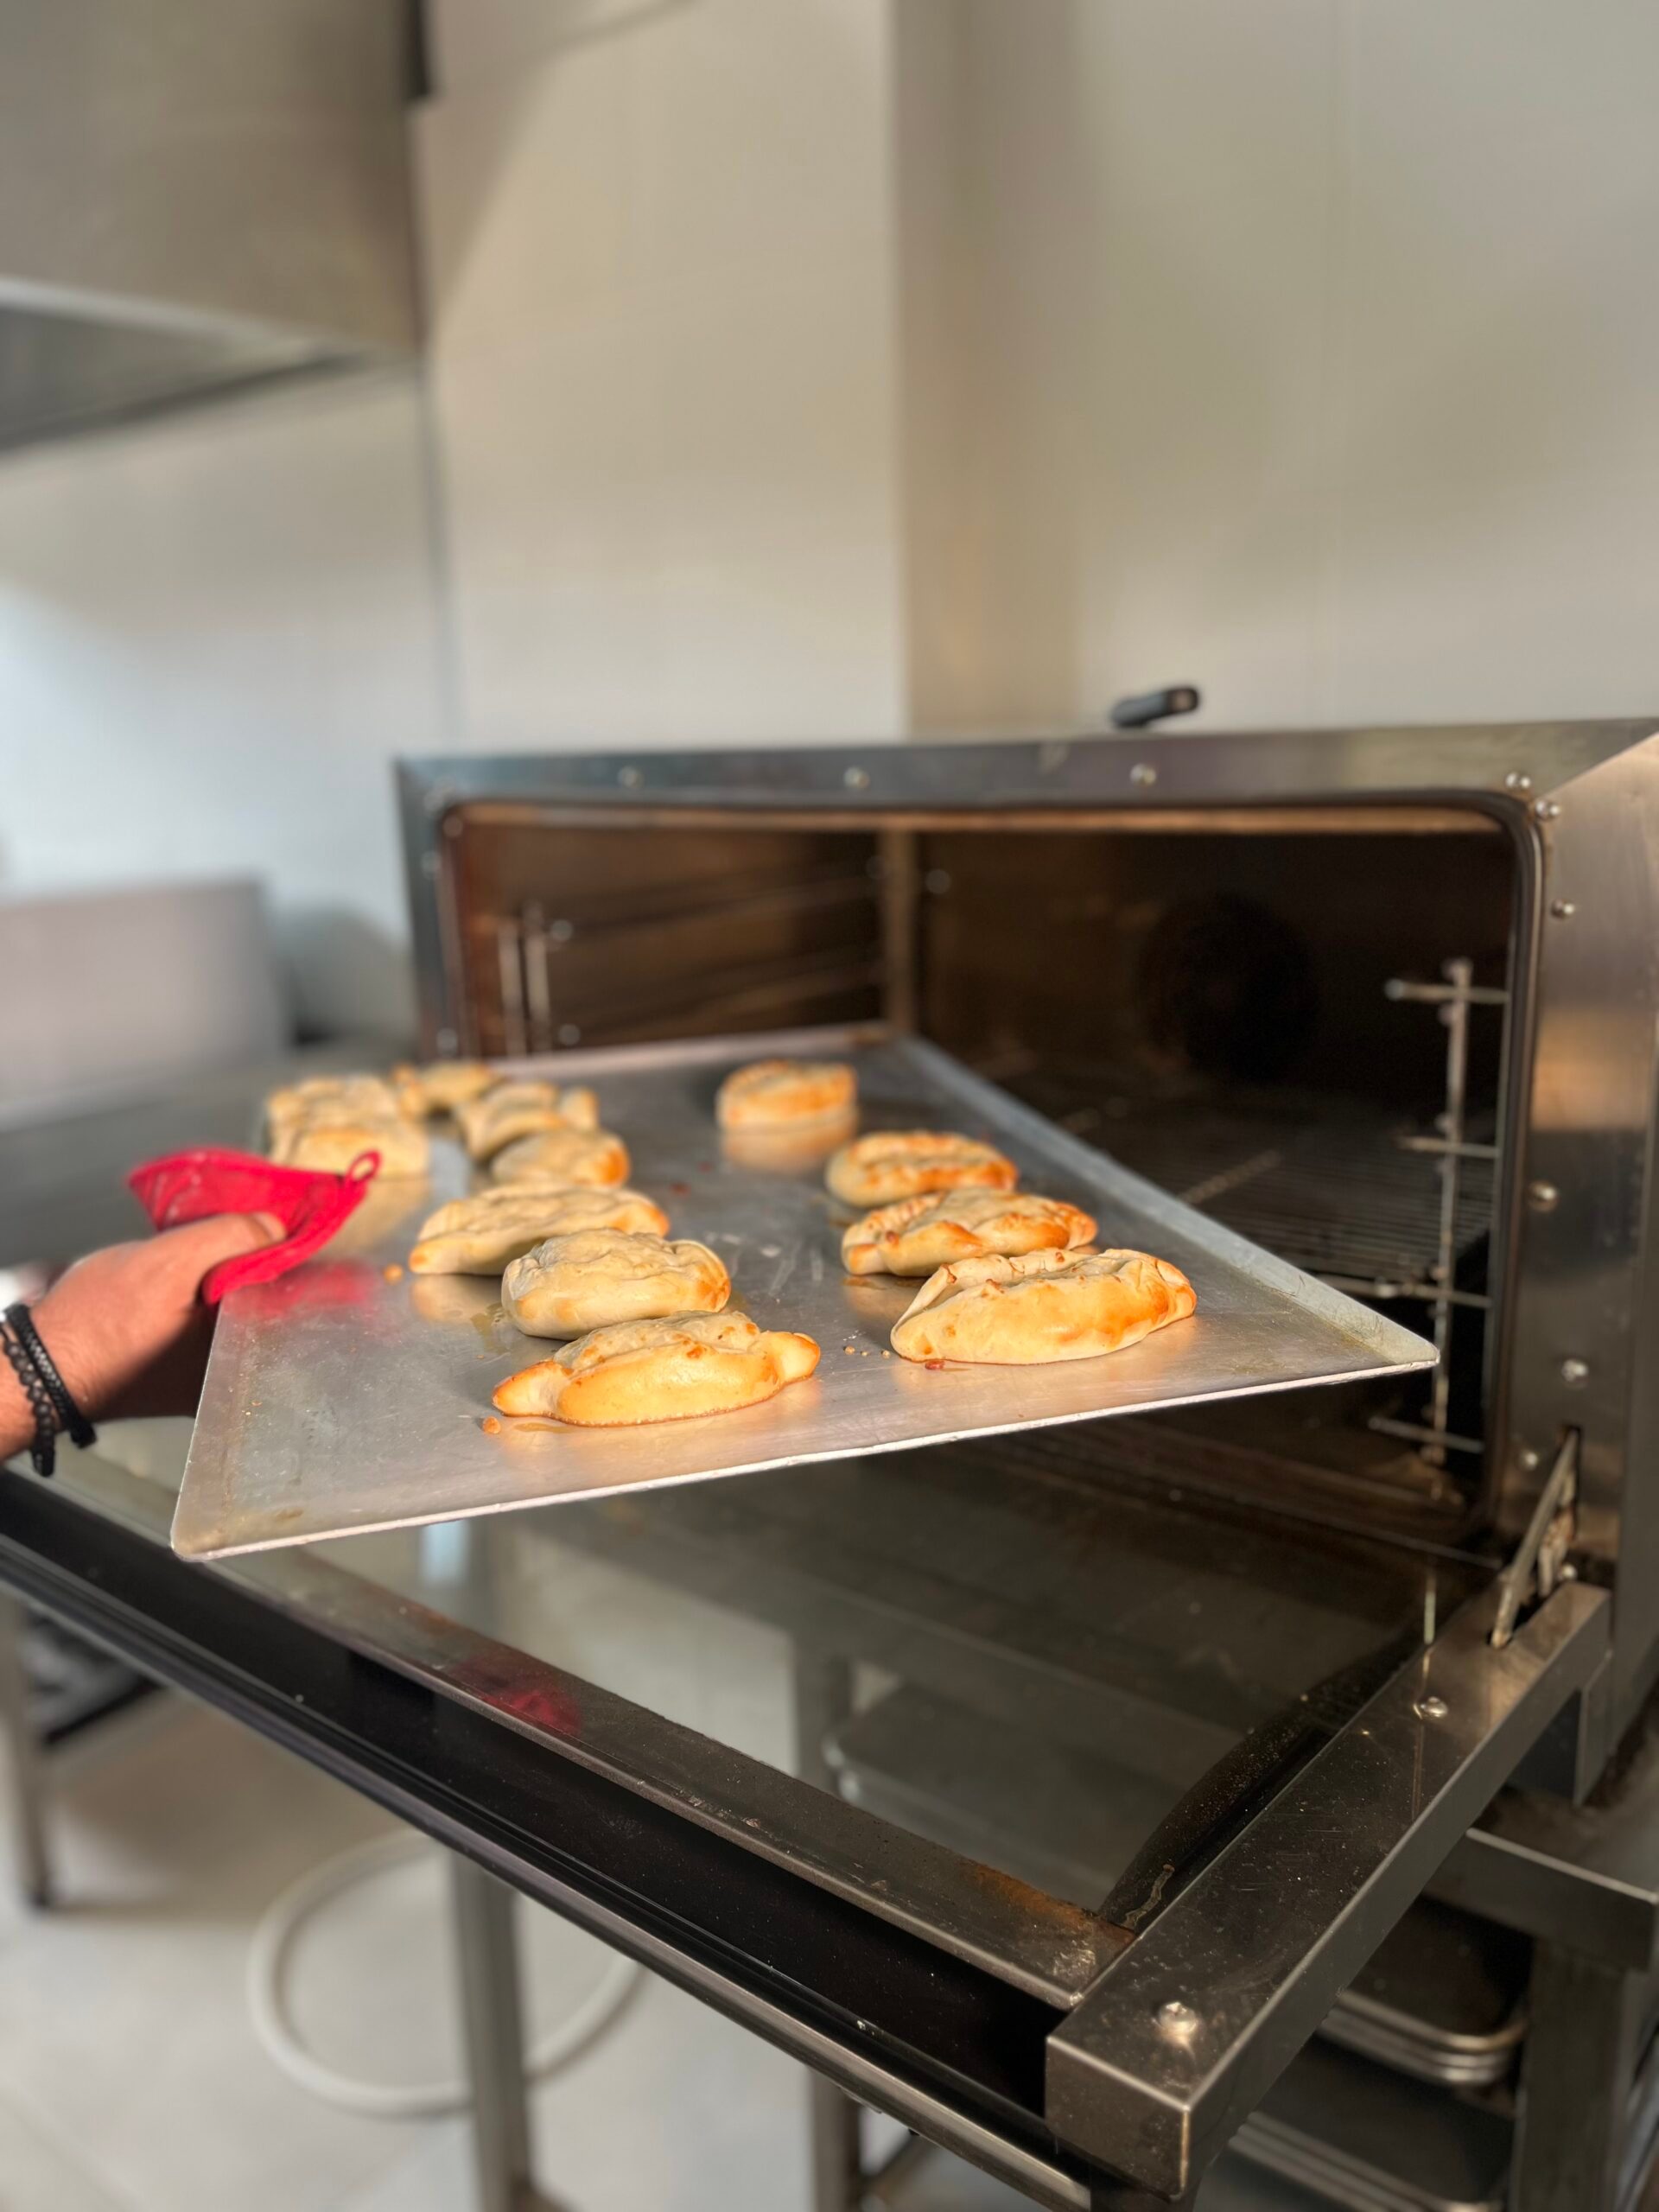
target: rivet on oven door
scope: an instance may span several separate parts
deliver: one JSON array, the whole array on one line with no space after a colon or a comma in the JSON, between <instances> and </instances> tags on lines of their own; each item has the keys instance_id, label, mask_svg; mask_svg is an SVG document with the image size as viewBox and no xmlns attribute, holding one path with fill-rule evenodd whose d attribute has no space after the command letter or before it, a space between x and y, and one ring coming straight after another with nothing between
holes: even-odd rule
<instances>
[{"instance_id":1,"label":"rivet on oven door","mask_svg":"<svg viewBox=\"0 0 1659 2212\"><path fill-rule=\"evenodd\" d=\"M560 1025L557 1033L557 1042L563 1046L573 1046L580 1043L582 1036L580 1026L567 1022Z\"/></svg>"},{"instance_id":2,"label":"rivet on oven door","mask_svg":"<svg viewBox=\"0 0 1659 2212\"><path fill-rule=\"evenodd\" d=\"M575 932L574 925L569 919L558 918L548 925L545 934L550 942L559 944L563 944L570 941Z\"/></svg>"},{"instance_id":3,"label":"rivet on oven door","mask_svg":"<svg viewBox=\"0 0 1659 2212\"><path fill-rule=\"evenodd\" d=\"M457 839L462 835L465 825L461 814L452 812L445 816L442 823L442 835L451 839Z\"/></svg>"},{"instance_id":4,"label":"rivet on oven door","mask_svg":"<svg viewBox=\"0 0 1659 2212\"><path fill-rule=\"evenodd\" d=\"M1156 2024L1162 2032L1179 2040L1188 2040L1196 2033L1200 2024L1198 2013L1182 2000L1172 1999L1159 2005L1154 2016Z\"/></svg>"},{"instance_id":5,"label":"rivet on oven door","mask_svg":"<svg viewBox=\"0 0 1659 2212\"><path fill-rule=\"evenodd\" d=\"M1449 1708L1446 1701L1436 1694L1432 1694L1414 1702L1413 1711L1417 1717L1427 1721L1440 1721L1447 1717Z\"/></svg>"},{"instance_id":6,"label":"rivet on oven door","mask_svg":"<svg viewBox=\"0 0 1659 2212\"><path fill-rule=\"evenodd\" d=\"M1559 817L1561 810L1558 802L1547 797L1534 800L1531 810L1535 818L1541 822L1552 821Z\"/></svg>"},{"instance_id":7,"label":"rivet on oven door","mask_svg":"<svg viewBox=\"0 0 1659 2212\"><path fill-rule=\"evenodd\" d=\"M427 877L436 877L440 872L440 857L436 851L429 850L423 854L421 862L422 871Z\"/></svg>"},{"instance_id":8,"label":"rivet on oven door","mask_svg":"<svg viewBox=\"0 0 1659 2212\"><path fill-rule=\"evenodd\" d=\"M1532 779L1529 774L1522 770L1513 770L1505 774L1504 782L1505 789L1518 794L1526 794L1532 790Z\"/></svg>"},{"instance_id":9,"label":"rivet on oven door","mask_svg":"<svg viewBox=\"0 0 1659 2212\"><path fill-rule=\"evenodd\" d=\"M425 795L424 805L428 817L437 817L445 814L458 796L456 786L452 782L442 781L434 785Z\"/></svg>"},{"instance_id":10,"label":"rivet on oven door","mask_svg":"<svg viewBox=\"0 0 1659 2212\"><path fill-rule=\"evenodd\" d=\"M619 785L630 789L639 788L643 780L641 771L637 766L628 766L619 770L617 779Z\"/></svg>"},{"instance_id":11,"label":"rivet on oven door","mask_svg":"<svg viewBox=\"0 0 1659 2212\"><path fill-rule=\"evenodd\" d=\"M1516 1466L1523 1472L1535 1472L1541 1464L1541 1455L1536 1449L1529 1446L1522 1446L1516 1452Z\"/></svg>"},{"instance_id":12,"label":"rivet on oven door","mask_svg":"<svg viewBox=\"0 0 1659 2212\"><path fill-rule=\"evenodd\" d=\"M1142 788L1149 788L1155 784L1158 779L1158 770L1153 763L1142 761L1132 765L1129 772L1129 779L1132 785Z\"/></svg>"},{"instance_id":13,"label":"rivet on oven door","mask_svg":"<svg viewBox=\"0 0 1659 2212\"><path fill-rule=\"evenodd\" d=\"M1549 912L1554 918L1560 919L1572 918L1577 912L1575 903L1562 897L1552 900Z\"/></svg>"},{"instance_id":14,"label":"rivet on oven door","mask_svg":"<svg viewBox=\"0 0 1659 2212\"><path fill-rule=\"evenodd\" d=\"M1581 1357L1569 1357L1562 1359L1560 1370L1561 1380L1570 1387L1580 1387L1588 1381L1590 1375L1589 1364Z\"/></svg>"},{"instance_id":15,"label":"rivet on oven door","mask_svg":"<svg viewBox=\"0 0 1659 2212\"><path fill-rule=\"evenodd\" d=\"M1559 1203L1560 1193L1556 1186L1546 1180L1540 1179L1529 1182L1526 1190L1526 1199L1529 1206L1533 1211L1548 1212L1554 1211Z\"/></svg>"},{"instance_id":16,"label":"rivet on oven door","mask_svg":"<svg viewBox=\"0 0 1659 2212\"><path fill-rule=\"evenodd\" d=\"M436 1047L441 1055L453 1054L456 1051L459 1042L456 1032L452 1028L445 1027L438 1030L435 1039Z\"/></svg>"},{"instance_id":17,"label":"rivet on oven door","mask_svg":"<svg viewBox=\"0 0 1659 2212\"><path fill-rule=\"evenodd\" d=\"M868 788L870 780L868 772L861 766L848 767L843 775L843 783L848 789L862 790Z\"/></svg>"}]
</instances>

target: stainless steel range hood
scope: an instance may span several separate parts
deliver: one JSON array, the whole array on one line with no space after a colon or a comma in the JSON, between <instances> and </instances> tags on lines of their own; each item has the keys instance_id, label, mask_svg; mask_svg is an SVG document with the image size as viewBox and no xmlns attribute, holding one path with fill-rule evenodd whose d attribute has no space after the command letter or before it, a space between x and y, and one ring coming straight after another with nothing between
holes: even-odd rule
<instances>
[{"instance_id":1,"label":"stainless steel range hood","mask_svg":"<svg viewBox=\"0 0 1659 2212\"><path fill-rule=\"evenodd\" d=\"M419 341L405 133L416 44L405 0L0 0L0 447L16 445L302 371L398 358Z\"/></svg>"}]
</instances>

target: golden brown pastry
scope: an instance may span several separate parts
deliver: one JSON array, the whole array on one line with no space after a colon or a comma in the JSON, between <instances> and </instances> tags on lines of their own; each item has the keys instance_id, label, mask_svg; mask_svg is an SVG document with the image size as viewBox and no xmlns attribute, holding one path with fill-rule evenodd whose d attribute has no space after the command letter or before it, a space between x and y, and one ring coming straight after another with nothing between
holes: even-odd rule
<instances>
[{"instance_id":1,"label":"golden brown pastry","mask_svg":"<svg viewBox=\"0 0 1659 2212\"><path fill-rule=\"evenodd\" d=\"M291 1125L270 1146L270 1156L275 1164L343 1174L360 1154L372 1150L380 1154L379 1176L383 1179L423 1178L429 1169L429 1145L424 1128L394 1113L376 1120L359 1116L346 1119L334 1118L326 1108L313 1117Z\"/></svg>"},{"instance_id":2,"label":"golden brown pastry","mask_svg":"<svg viewBox=\"0 0 1659 2212\"><path fill-rule=\"evenodd\" d=\"M668 1217L653 1202L632 1190L585 1188L560 1184L499 1185L439 1207L423 1224L408 1263L415 1274L498 1274L547 1238L585 1230L610 1230L664 1236L669 1226Z\"/></svg>"},{"instance_id":3,"label":"golden brown pastry","mask_svg":"<svg viewBox=\"0 0 1659 2212\"><path fill-rule=\"evenodd\" d=\"M1194 1312L1198 1300L1190 1282L1174 1265L1142 1253L1114 1249L1098 1253L1032 1252L1020 1256L995 1255L943 1268L928 1279L891 1332L892 1347L907 1359L1018 1364L1075 1360L1116 1351Z\"/></svg>"},{"instance_id":4,"label":"golden brown pastry","mask_svg":"<svg viewBox=\"0 0 1659 2212\"><path fill-rule=\"evenodd\" d=\"M1094 1218L1067 1203L1035 1195L970 1188L941 1197L930 1194L900 1200L874 1211L847 1230L841 1244L843 1264L853 1274L887 1274L900 1276L925 1276L952 1262L995 1255L1013 1255L1041 1249L1070 1249L1090 1243L1097 1230Z\"/></svg>"},{"instance_id":5,"label":"golden brown pastry","mask_svg":"<svg viewBox=\"0 0 1659 2212\"><path fill-rule=\"evenodd\" d=\"M470 1157L484 1163L510 1143L534 1134L566 1128L590 1130L598 1128L598 1101L591 1090L579 1086L565 1088L549 1081L529 1079L499 1084L480 1096L458 1106L455 1116Z\"/></svg>"},{"instance_id":6,"label":"golden brown pastry","mask_svg":"<svg viewBox=\"0 0 1659 2212\"><path fill-rule=\"evenodd\" d=\"M705 1245L693 1241L670 1242L660 1236L597 1229L554 1235L506 1267L502 1283L502 1306L515 1325L528 1335L569 1338L616 1324L696 1313L715 1313L726 1306L731 1289L729 1274L721 1259Z\"/></svg>"},{"instance_id":7,"label":"golden brown pastry","mask_svg":"<svg viewBox=\"0 0 1659 2212\"><path fill-rule=\"evenodd\" d=\"M1014 1165L988 1144L947 1132L873 1132L839 1149L829 1162L825 1180L831 1193L849 1204L870 1209L904 1198L968 1186L1013 1190L1018 1179Z\"/></svg>"},{"instance_id":8,"label":"golden brown pastry","mask_svg":"<svg viewBox=\"0 0 1659 2212\"><path fill-rule=\"evenodd\" d=\"M774 1058L753 1062L736 1070L722 1082L716 1097L716 1118L723 1130L790 1128L805 1123L845 1119L852 1113L857 1094L854 1069L843 1063Z\"/></svg>"},{"instance_id":9,"label":"golden brown pastry","mask_svg":"<svg viewBox=\"0 0 1659 2212\"><path fill-rule=\"evenodd\" d=\"M787 1384L810 1376L818 1363L819 1346L805 1335L760 1331L746 1314L685 1314L600 1329L563 1347L559 1352L505 1380L493 1395L497 1409L509 1414L543 1414L582 1426L629 1425L735 1410L767 1400Z\"/></svg>"},{"instance_id":10,"label":"golden brown pastry","mask_svg":"<svg viewBox=\"0 0 1659 2212\"><path fill-rule=\"evenodd\" d=\"M452 1112L490 1090L499 1081L497 1071L480 1061L448 1059L418 1066L401 1065L392 1069L391 1080L404 1113L416 1119Z\"/></svg>"},{"instance_id":11,"label":"golden brown pastry","mask_svg":"<svg viewBox=\"0 0 1659 2212\"><path fill-rule=\"evenodd\" d=\"M626 1147L615 1134L600 1129L553 1128L521 1138L499 1152L490 1170L494 1179L502 1183L528 1180L554 1181L593 1187L624 1183L631 1165Z\"/></svg>"}]
</instances>

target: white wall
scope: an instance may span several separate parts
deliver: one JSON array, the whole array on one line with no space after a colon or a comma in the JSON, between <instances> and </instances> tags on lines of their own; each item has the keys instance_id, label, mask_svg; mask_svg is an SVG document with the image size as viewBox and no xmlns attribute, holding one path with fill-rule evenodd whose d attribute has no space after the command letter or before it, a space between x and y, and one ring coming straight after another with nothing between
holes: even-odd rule
<instances>
[{"instance_id":1,"label":"white wall","mask_svg":"<svg viewBox=\"0 0 1659 2212\"><path fill-rule=\"evenodd\" d=\"M438 0L438 94L416 120L432 329L429 416L414 378L314 388L0 460L0 890L257 872L268 881L302 1019L313 1026L396 1025L408 1007L390 759L401 751L849 737L1090 716L1119 692L1192 677L1216 724L1636 714L1659 707L1659 607L1650 540L1659 503L1659 140L1648 111L1659 71L1659 10L1630 0ZM443 526L435 531L427 453L437 453Z\"/></svg>"},{"instance_id":2,"label":"white wall","mask_svg":"<svg viewBox=\"0 0 1659 2212\"><path fill-rule=\"evenodd\" d=\"M417 119L417 143L428 249L435 414L442 465L462 713L471 741L486 748L898 734L905 720L891 96L893 0L442 0L435 15L439 93Z\"/></svg>"},{"instance_id":3,"label":"white wall","mask_svg":"<svg viewBox=\"0 0 1659 2212\"><path fill-rule=\"evenodd\" d=\"M15 454L0 462L0 893L254 874L264 878L299 1018L310 1027L400 1029L410 1019L404 903L390 765L395 753L444 749L442 658L432 587L419 391L411 378L312 387Z\"/></svg>"},{"instance_id":4,"label":"white wall","mask_svg":"<svg viewBox=\"0 0 1659 2212\"><path fill-rule=\"evenodd\" d=\"M1659 74L1659 10L1623 0L959 0L957 23L962 210L981 346L977 584L986 616L1004 605L1016 618L971 682L942 680L936 655L918 684L931 721L1090 713L1118 694L1188 677L1205 686L1211 723L1267 724L1638 714L1659 709L1659 603L1650 541L1658 500L1659 151L1649 96Z\"/></svg>"}]
</instances>

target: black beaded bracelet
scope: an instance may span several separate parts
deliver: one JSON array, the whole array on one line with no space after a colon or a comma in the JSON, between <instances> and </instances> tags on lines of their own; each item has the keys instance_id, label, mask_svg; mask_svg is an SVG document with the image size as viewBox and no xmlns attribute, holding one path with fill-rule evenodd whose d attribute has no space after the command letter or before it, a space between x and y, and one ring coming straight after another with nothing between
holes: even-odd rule
<instances>
[{"instance_id":1,"label":"black beaded bracelet","mask_svg":"<svg viewBox=\"0 0 1659 2212\"><path fill-rule=\"evenodd\" d=\"M5 1308L4 1319L33 1364L48 1393L61 1429L66 1430L78 1447L85 1448L95 1440L95 1431L71 1394L35 1325L29 1307L22 1302Z\"/></svg>"},{"instance_id":2,"label":"black beaded bracelet","mask_svg":"<svg viewBox=\"0 0 1659 2212\"><path fill-rule=\"evenodd\" d=\"M55 1469L55 1441L59 1425L56 1409L45 1384L23 1346L11 1329L0 1323L0 1349L3 1351L30 1405L35 1424L35 1434L29 1451L35 1474L49 1479Z\"/></svg>"}]
</instances>

